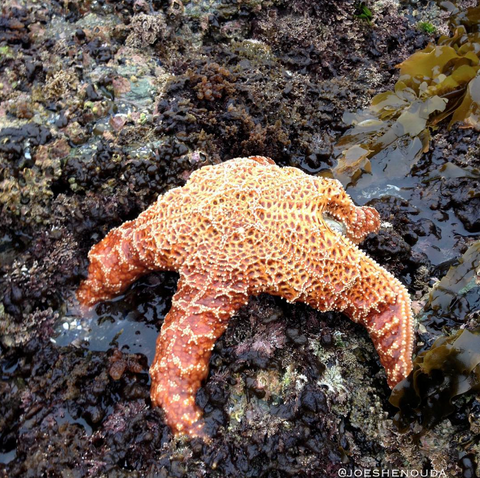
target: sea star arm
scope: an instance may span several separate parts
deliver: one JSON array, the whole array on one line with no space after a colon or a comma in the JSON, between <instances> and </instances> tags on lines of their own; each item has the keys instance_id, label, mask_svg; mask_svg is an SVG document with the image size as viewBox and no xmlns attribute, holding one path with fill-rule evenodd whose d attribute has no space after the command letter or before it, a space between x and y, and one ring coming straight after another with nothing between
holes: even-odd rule
<instances>
[{"instance_id":1,"label":"sea star arm","mask_svg":"<svg viewBox=\"0 0 480 478\"><path fill-rule=\"evenodd\" d=\"M343 188L340 182L336 180L328 180L329 182L324 195L328 198L328 202L324 210L325 213L344 224L346 228L346 237L356 244L362 242L369 233L377 232L380 226L380 218L378 213L374 208L365 206L361 207L356 206ZM326 188L322 183L322 189Z\"/></svg>"},{"instance_id":2,"label":"sea star arm","mask_svg":"<svg viewBox=\"0 0 480 478\"><path fill-rule=\"evenodd\" d=\"M77 292L77 296L82 306L90 306L102 300L109 299L120 293L147 271L145 265L140 259L133 246L133 238L135 221L129 221L118 228L111 230L107 236L99 243L92 247L88 255L90 262L87 280L83 281Z\"/></svg>"},{"instance_id":3,"label":"sea star arm","mask_svg":"<svg viewBox=\"0 0 480 478\"><path fill-rule=\"evenodd\" d=\"M111 299L124 291L134 282L142 276L153 270L173 270L174 267L171 260L156 247L154 234L152 234L152 218L158 213L159 205L156 203L145 211L135 220L129 221L110 231L104 239L92 247L88 255L90 262L87 279L82 282L77 292L77 297L81 305L88 307L100 301Z\"/></svg>"},{"instance_id":4,"label":"sea star arm","mask_svg":"<svg viewBox=\"0 0 480 478\"><path fill-rule=\"evenodd\" d=\"M412 366L412 356L414 336L410 299L407 290L396 278L357 248L355 244L362 242L369 233L378 231L380 224L380 216L374 208L356 206L338 181L331 181L326 190L327 203L324 212L343 223L346 228L346 238L343 242L346 262L338 269L340 274L350 275L345 271L359 270L360 274L352 284L347 278L344 284L349 284L342 291L339 308L345 312L351 319L364 325L369 332L382 364L386 371L388 384L392 388L410 373Z\"/></svg>"},{"instance_id":5,"label":"sea star arm","mask_svg":"<svg viewBox=\"0 0 480 478\"><path fill-rule=\"evenodd\" d=\"M414 328L409 295L405 287L392 275L359 250L362 258L361 263L362 273L351 287L343 293L342 299L344 312L354 321L361 323L366 327L377 351L381 363L386 371L388 385L392 388L412 371L412 357L414 337Z\"/></svg>"},{"instance_id":6,"label":"sea star arm","mask_svg":"<svg viewBox=\"0 0 480 478\"><path fill-rule=\"evenodd\" d=\"M208 376L208 364L215 342L224 333L230 318L247 300L247 295L220 281L196 273L190 277L181 274L177 291L173 298L171 309L166 316L156 346L156 354L150 369L150 374L152 378L151 395L152 404L164 409L166 421L175 434L185 434L192 437L199 436L204 437L202 413L195 403L195 397L202 381Z\"/></svg>"},{"instance_id":7,"label":"sea star arm","mask_svg":"<svg viewBox=\"0 0 480 478\"><path fill-rule=\"evenodd\" d=\"M412 358L414 337L413 322L410 304L410 299L405 288L393 277L389 287L390 291L387 300L377 306L379 313L374 307L364 319L365 324L379 356L380 360L387 374L387 383L392 389L410 373L413 367Z\"/></svg>"}]
</instances>

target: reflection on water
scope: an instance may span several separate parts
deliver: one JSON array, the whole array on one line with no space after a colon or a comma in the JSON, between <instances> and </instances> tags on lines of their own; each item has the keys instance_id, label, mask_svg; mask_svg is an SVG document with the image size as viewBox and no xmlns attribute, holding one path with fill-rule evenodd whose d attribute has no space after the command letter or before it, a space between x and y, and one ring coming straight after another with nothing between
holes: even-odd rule
<instances>
[{"instance_id":1,"label":"reflection on water","mask_svg":"<svg viewBox=\"0 0 480 478\"><path fill-rule=\"evenodd\" d=\"M153 273L136 282L122 295L110 301L106 301L98 304L87 314L80 314L77 306L70 306L62 320L58 325L55 341L58 345L67 345L72 343L78 346L83 346L93 351L105 351L112 347L116 347L127 353L140 353L145 355L150 363L153 359L155 351L155 342L163 320L171 305L171 299L176 289L177 275L172 273Z\"/></svg>"},{"instance_id":2,"label":"reflection on water","mask_svg":"<svg viewBox=\"0 0 480 478\"><path fill-rule=\"evenodd\" d=\"M415 222L426 220L431 221L439 233L439 239L434 234L418 238L418 242L411 248L415 251L426 254L432 265L437 266L458 256L455 246L458 241L459 237L474 237L478 235L467 231L462 223L451 209L436 215L431 207L431 200L425 200L423 193L428 185L435 186L429 183L438 183L437 189L440 189L440 184L443 178L461 177L476 178L480 177L478 171L458 168L448 168L448 173L444 169L445 158L431 155L428 160L433 171L427 174L417 174L405 175L403 170L392 170L387 174L385 164L380 161L372 161L371 173L363 173L355 183L347 187L347 191L357 205L364 205L374 199L390 196L401 198L407 201L412 210L411 215Z\"/></svg>"}]
</instances>

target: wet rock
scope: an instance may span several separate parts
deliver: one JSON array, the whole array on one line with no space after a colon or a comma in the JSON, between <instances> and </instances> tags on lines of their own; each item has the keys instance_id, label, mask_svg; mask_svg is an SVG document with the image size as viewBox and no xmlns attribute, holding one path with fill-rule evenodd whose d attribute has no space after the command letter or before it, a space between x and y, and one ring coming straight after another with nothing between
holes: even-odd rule
<instances>
[{"instance_id":1,"label":"wet rock","mask_svg":"<svg viewBox=\"0 0 480 478\"><path fill-rule=\"evenodd\" d=\"M419 469L440 462L449 473L458 465L473 470L475 451L461 443L474 443L478 417L473 401L426 435L426 445L416 448L390 425L394 410L387 403L389 392L373 349L362 329L336 313L320 314L306 307L263 296L252 300L234 320L213 351L209 379L196 398L204 410L212 443L174 441L160 410L150 408L146 355L129 354L126 347L115 344L93 353L80 338L66 348L54 344L59 323L75 328L71 315L74 290L87 271L87 250L112 228L137 215L166 190L181 185L195 169L237 156L263 153L284 166L297 166L312 174L330 174L334 144L345 129L342 112L365 107L373 95L390 88L396 80L393 67L429 40L416 27L410 4L375 3L373 26L356 17L353 2L306 1L178 2L143 1L57 2L19 6L7 0L0 16L0 268L3 275L0 284L0 450L4 474L14 477L68 474L79 476L337 476L339 468L351 469L398 466ZM456 224L476 233L475 169L478 165L478 135L468 130L438 128L433 134L430 152L413 167L403 200L394 188L372 203L390 225L363 246L377 261L391 270L418 295L448 272L448 267L432 268L429 252L452 236L457 238L446 261L462 255L471 240ZM115 303L103 304L97 315L106 322L118 320L127 309L127 326L159 327L175 288L175 276L151 275ZM458 322L434 315L418 337L431 345L435 331ZM470 289L460 302L475 303ZM433 11L417 4L419 16ZM460 443L453 438L460 433L468 439Z\"/></svg>"},{"instance_id":2,"label":"wet rock","mask_svg":"<svg viewBox=\"0 0 480 478\"><path fill-rule=\"evenodd\" d=\"M27 139L28 141L28 145L35 146L46 144L52 137L49 129L43 126L31 123L19 128L3 128L0 132L0 151L17 158L21 156L25 151Z\"/></svg>"}]
</instances>

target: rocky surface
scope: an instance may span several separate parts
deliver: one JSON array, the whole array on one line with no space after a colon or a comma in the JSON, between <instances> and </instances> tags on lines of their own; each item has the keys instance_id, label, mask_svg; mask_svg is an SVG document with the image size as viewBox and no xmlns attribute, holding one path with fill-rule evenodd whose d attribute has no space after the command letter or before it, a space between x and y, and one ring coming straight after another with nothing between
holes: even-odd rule
<instances>
[{"instance_id":1,"label":"rocky surface","mask_svg":"<svg viewBox=\"0 0 480 478\"><path fill-rule=\"evenodd\" d=\"M174 440L159 410L150 408L148 366L151 350L139 351L132 344L160 326L175 286L175 275L155 274L135 285L121 300L97 307L97 319L107 330L120 322L140 332L125 340L128 327L101 347L92 347L97 321L84 322L75 309L74 292L87 270L87 250L111 229L145 209L161 193L184 182L194 169L238 156L258 154L272 157L278 164L296 166L311 174L327 174L334 165L333 147L347 128L342 119L343 112L365 107L375 94L391 88L398 76L394 66L446 30L446 15L433 2L401 3L387 0L368 3L373 16L370 22L359 16L360 5L352 1L260 0L149 0L41 2L7 0L2 3L0 21L0 324L0 477L97 476L223 477L336 476L339 469L385 469L444 470L446 476L478 476L480 402L474 392L460 398L453 413L416 441L395 427L385 377L366 332L339 314L322 314L266 296L251 299L230 325L213 352L208 381L196 397L204 412L213 442ZM428 292L478 237L478 176L480 145L477 131L440 126L432 134L431 148L412 169L384 183L348 191L360 203L376 206L387 226L364 243L364 249L408 286L417 312L422 311ZM419 312L418 352L431 344L439 333L478 327L478 289L472 288L452 312ZM69 343L59 341L59 330L87 327L91 328L89 344L83 335ZM430 22L437 32L425 34L418 22Z\"/></svg>"}]
</instances>

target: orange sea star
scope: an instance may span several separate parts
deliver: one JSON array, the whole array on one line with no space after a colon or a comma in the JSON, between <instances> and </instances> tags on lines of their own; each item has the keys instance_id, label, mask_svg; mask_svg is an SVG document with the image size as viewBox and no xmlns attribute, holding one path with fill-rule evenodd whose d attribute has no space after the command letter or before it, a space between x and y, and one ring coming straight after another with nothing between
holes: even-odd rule
<instances>
[{"instance_id":1,"label":"orange sea star","mask_svg":"<svg viewBox=\"0 0 480 478\"><path fill-rule=\"evenodd\" d=\"M339 310L367 328L386 371L391 388L410 372L412 365L413 324L408 293L397 279L356 247L368 233L377 231L380 223L377 211L372 208L355 206L338 181L310 176L295 168L280 168L269 158L251 157L231 160L215 166L207 166L193 173L184 187L171 190L138 217L113 230L89 252L90 265L88 278L81 285L77 294L81 304L88 306L121 293L135 280L152 270L175 270L180 274L177 290L157 341L155 358L150 370L152 380L151 393L152 403L164 409L167 422L176 434L202 435L203 420L195 401L196 393L208 373L208 364L215 342L226 329L229 319L252 296L263 292L283 297L291 302L302 301L321 311ZM325 220L326 215L343 223L346 229L345 236L331 228Z\"/></svg>"}]
</instances>

